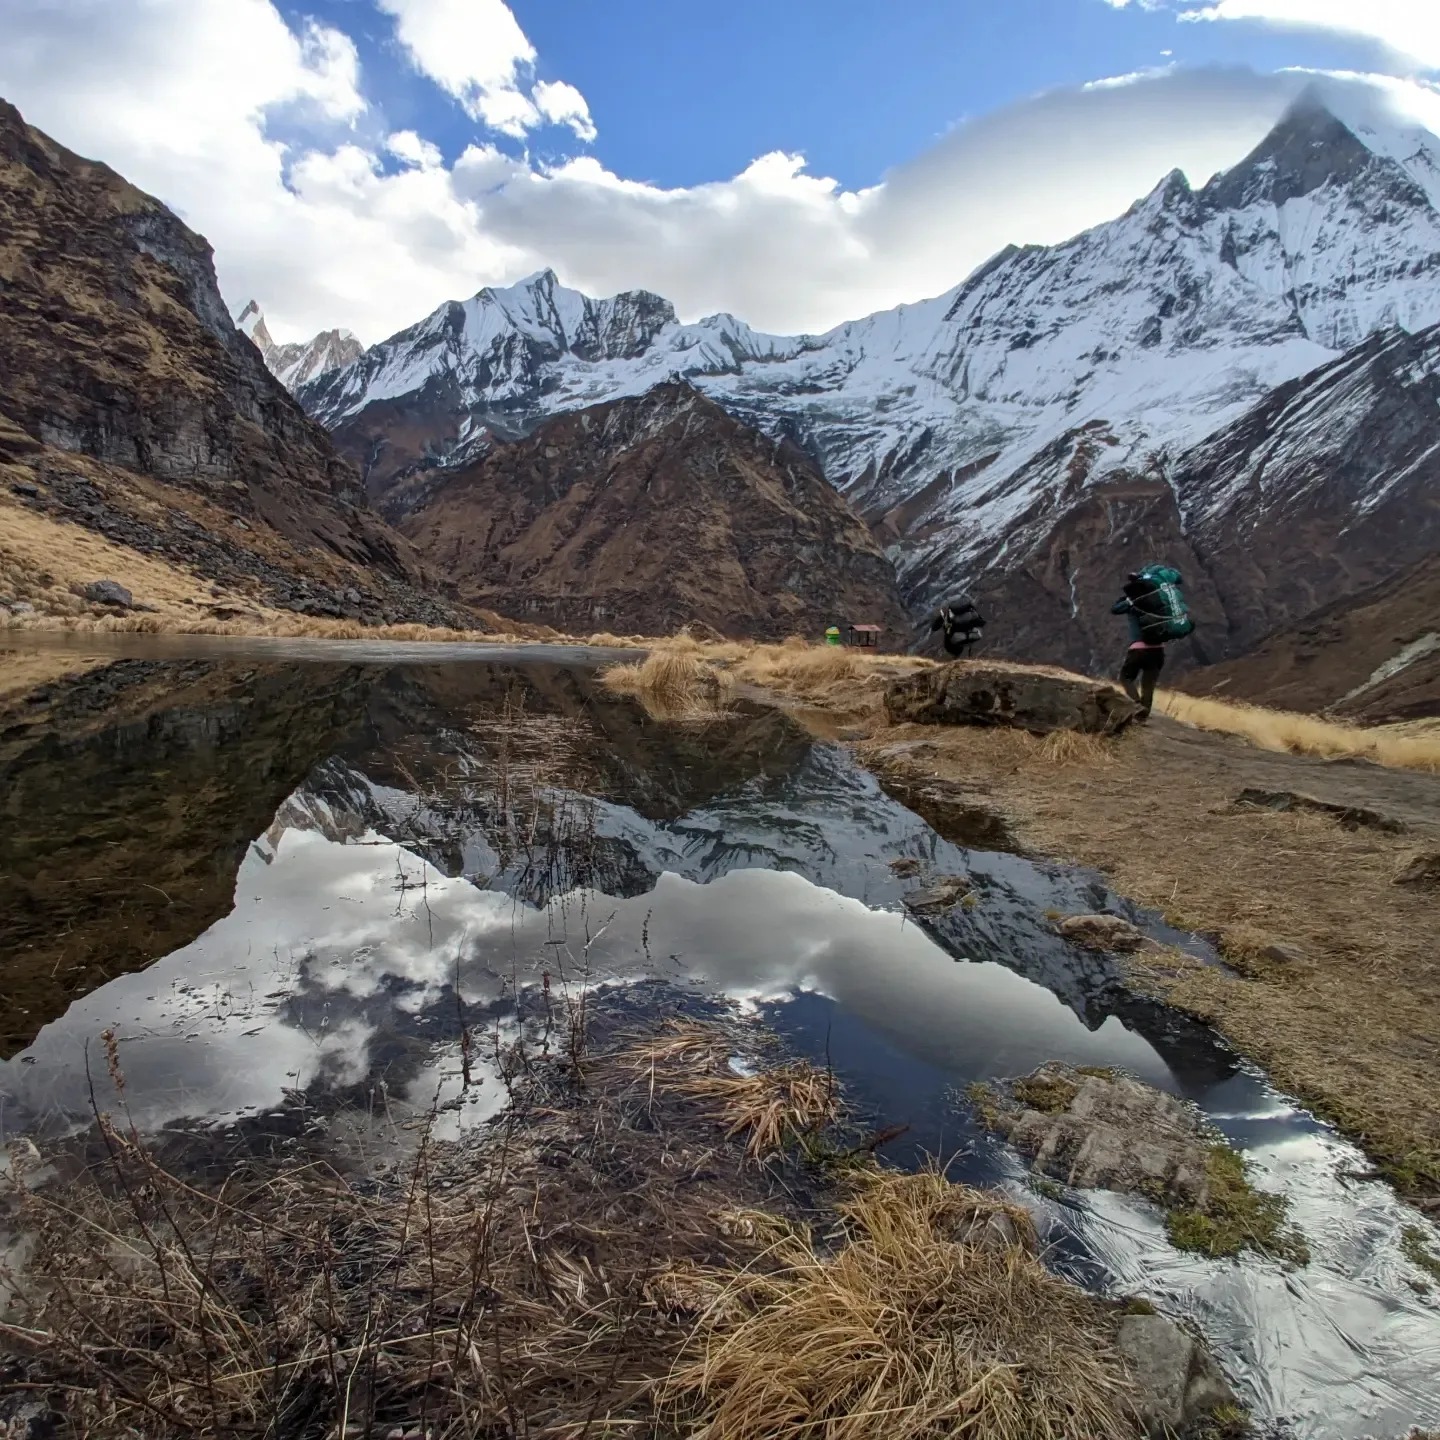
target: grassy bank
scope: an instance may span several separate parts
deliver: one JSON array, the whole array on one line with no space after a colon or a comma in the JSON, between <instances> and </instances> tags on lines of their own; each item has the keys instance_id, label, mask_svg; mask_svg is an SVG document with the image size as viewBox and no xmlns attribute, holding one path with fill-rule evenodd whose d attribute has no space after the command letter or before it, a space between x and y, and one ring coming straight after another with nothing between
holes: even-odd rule
<instances>
[{"instance_id":1,"label":"grassy bank","mask_svg":"<svg viewBox=\"0 0 1440 1440\"><path fill-rule=\"evenodd\" d=\"M1440 773L1440 730L1424 730L1407 727L1362 727L1330 721L1320 717L1211 698L1196 697L1176 692L1162 692L1157 699L1157 709L1175 720L1198 729L1239 736L1262 749L1334 759L1344 758L1369 760L1385 766Z\"/></svg>"},{"instance_id":2,"label":"grassy bank","mask_svg":"<svg viewBox=\"0 0 1440 1440\"><path fill-rule=\"evenodd\" d=\"M701 718L723 710L741 687L750 687L851 719L873 719L881 715L884 687L896 676L934 663L920 658L813 643L797 635L781 643L702 641L683 635L653 642L644 661L613 666L604 672L604 682L611 690L636 696L659 718Z\"/></svg>"},{"instance_id":3,"label":"grassy bank","mask_svg":"<svg viewBox=\"0 0 1440 1440\"><path fill-rule=\"evenodd\" d=\"M675 1020L593 1042L572 1026L558 1056L497 1048L512 1103L478 1143L444 1146L422 1131L413 1152L376 1175L352 1179L318 1158L232 1163L223 1184L188 1179L169 1170L123 1120L100 1115L92 1147L99 1163L64 1186L27 1183L36 1160L17 1164L9 1198L33 1245L0 1341L20 1365L26 1391L63 1399L64 1420L78 1433L170 1437L210 1434L469 1437L480 1434L777 1437L865 1437L883 1413L887 1432L923 1440L961 1433L984 1440L1050 1435L1133 1437L1128 1382L1113 1344L1118 1311L1046 1271L1024 1212L936 1175L886 1172L833 1131L839 1101L831 1076L795 1061L736 1075L728 1056L752 1039L722 1023Z\"/></svg>"}]
</instances>

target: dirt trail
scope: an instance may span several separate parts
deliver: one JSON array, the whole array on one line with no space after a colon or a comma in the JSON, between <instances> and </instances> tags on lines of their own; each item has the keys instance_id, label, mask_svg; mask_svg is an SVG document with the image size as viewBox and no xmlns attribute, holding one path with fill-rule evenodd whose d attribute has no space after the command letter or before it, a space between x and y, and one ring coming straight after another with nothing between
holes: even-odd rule
<instances>
[{"instance_id":1,"label":"dirt trail","mask_svg":"<svg viewBox=\"0 0 1440 1440\"><path fill-rule=\"evenodd\" d=\"M1242 1052L1357 1140L1405 1193L1423 1200L1440 1197L1440 1088L1435 1085L1436 1056L1440 1056L1440 890L1394 881L1415 855L1440 851L1440 777L1349 761L1327 761L1257 750L1234 738L1158 721L1056 763L1033 738L1015 732L911 726L881 728L859 746L861 758L899 793L923 791L942 830L947 803L959 818L983 810L999 816L1027 850L1099 869L1121 893L1160 910L1175 924L1216 938L1234 973L1177 961L1133 967L1133 984L1215 1025ZM1235 804L1246 790L1299 793L1327 804L1375 813L1359 819Z\"/></svg>"}]
</instances>

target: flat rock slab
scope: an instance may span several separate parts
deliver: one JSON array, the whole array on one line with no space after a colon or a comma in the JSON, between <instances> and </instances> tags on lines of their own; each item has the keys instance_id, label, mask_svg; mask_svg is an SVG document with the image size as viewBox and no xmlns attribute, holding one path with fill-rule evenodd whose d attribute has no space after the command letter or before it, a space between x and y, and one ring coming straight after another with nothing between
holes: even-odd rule
<instances>
[{"instance_id":1,"label":"flat rock slab","mask_svg":"<svg viewBox=\"0 0 1440 1440\"><path fill-rule=\"evenodd\" d=\"M1121 917L1104 914L1084 914L1067 917L1058 923L1056 929L1062 937L1085 948L1106 953L1133 953L1146 944L1148 939L1143 932Z\"/></svg>"},{"instance_id":2,"label":"flat rock slab","mask_svg":"<svg viewBox=\"0 0 1440 1440\"><path fill-rule=\"evenodd\" d=\"M950 875L937 877L932 884L908 893L904 898L904 903L910 911L920 914L932 914L944 911L963 901L972 889L966 876Z\"/></svg>"},{"instance_id":3,"label":"flat rock slab","mask_svg":"<svg viewBox=\"0 0 1440 1440\"><path fill-rule=\"evenodd\" d=\"M1114 686L1077 677L958 661L901 677L888 686L884 700L890 722L1015 728L1039 735L1061 730L1104 735L1118 734L1135 719L1140 709Z\"/></svg>"},{"instance_id":4,"label":"flat rock slab","mask_svg":"<svg viewBox=\"0 0 1440 1440\"><path fill-rule=\"evenodd\" d=\"M1209 1199L1208 1155L1212 1142L1204 1133L1198 1114L1182 1100L1115 1071L1090 1073L1059 1063L1049 1063L999 1091L985 1123L1031 1159L1033 1168L1069 1185L1137 1194L1171 1205L1201 1210Z\"/></svg>"},{"instance_id":5,"label":"flat rock slab","mask_svg":"<svg viewBox=\"0 0 1440 1440\"><path fill-rule=\"evenodd\" d=\"M1345 829L1371 829L1394 834L1406 833L1408 827L1404 822L1372 808L1326 801L1313 796L1293 791L1274 791L1247 787L1236 796L1235 805L1247 808L1262 808L1285 812L1305 812L1321 814L1333 818Z\"/></svg>"}]
</instances>

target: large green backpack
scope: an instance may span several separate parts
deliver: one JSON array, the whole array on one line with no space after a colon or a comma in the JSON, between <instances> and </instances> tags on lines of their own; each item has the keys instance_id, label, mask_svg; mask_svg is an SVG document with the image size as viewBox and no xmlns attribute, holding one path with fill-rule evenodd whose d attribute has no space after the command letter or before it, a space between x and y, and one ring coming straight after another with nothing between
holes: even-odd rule
<instances>
[{"instance_id":1,"label":"large green backpack","mask_svg":"<svg viewBox=\"0 0 1440 1440\"><path fill-rule=\"evenodd\" d=\"M1193 632L1195 625L1189 614L1183 590L1183 580L1177 569L1162 565L1153 565L1140 572L1139 582L1130 596L1138 613L1142 639L1149 644L1159 644L1184 638Z\"/></svg>"}]
</instances>

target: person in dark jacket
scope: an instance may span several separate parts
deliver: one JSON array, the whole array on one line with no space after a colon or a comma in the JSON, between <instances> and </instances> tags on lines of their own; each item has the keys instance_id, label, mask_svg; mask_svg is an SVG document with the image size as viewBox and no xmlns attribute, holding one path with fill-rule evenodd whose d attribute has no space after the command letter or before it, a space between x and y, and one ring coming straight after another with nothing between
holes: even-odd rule
<instances>
[{"instance_id":1,"label":"person in dark jacket","mask_svg":"<svg viewBox=\"0 0 1440 1440\"><path fill-rule=\"evenodd\" d=\"M1145 641L1140 618L1143 612L1130 592L1144 588L1138 572L1131 572L1127 577L1124 594L1112 606L1112 614L1125 615L1129 623L1130 640L1120 671L1120 681L1127 694L1141 707L1137 720L1145 722L1150 716L1157 681L1165 662L1164 644Z\"/></svg>"},{"instance_id":2,"label":"person in dark jacket","mask_svg":"<svg viewBox=\"0 0 1440 1440\"><path fill-rule=\"evenodd\" d=\"M963 597L941 608L931 621L930 632L942 631L942 640L946 653L957 658L971 653L982 637L985 620L973 603L967 598Z\"/></svg>"}]
</instances>

